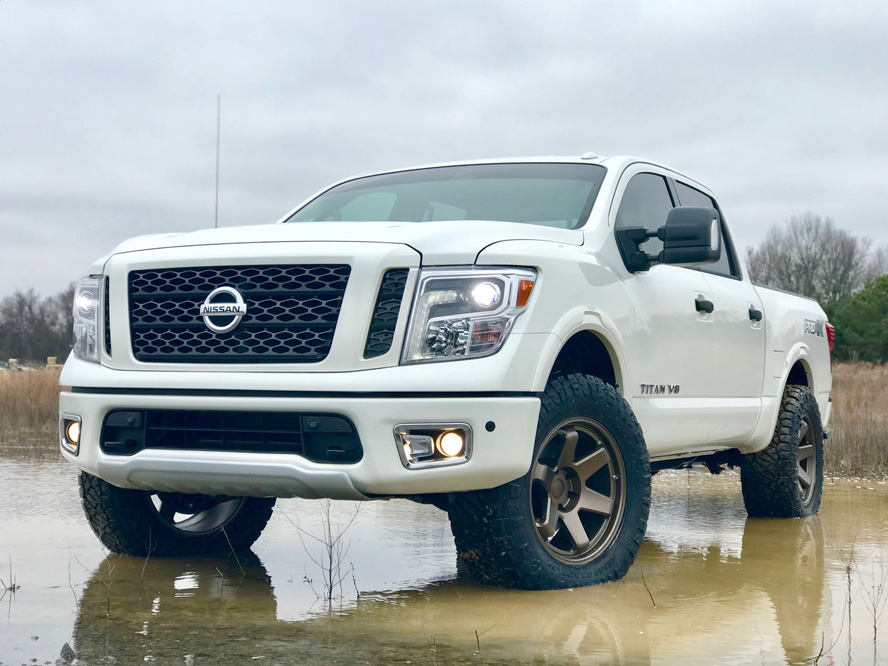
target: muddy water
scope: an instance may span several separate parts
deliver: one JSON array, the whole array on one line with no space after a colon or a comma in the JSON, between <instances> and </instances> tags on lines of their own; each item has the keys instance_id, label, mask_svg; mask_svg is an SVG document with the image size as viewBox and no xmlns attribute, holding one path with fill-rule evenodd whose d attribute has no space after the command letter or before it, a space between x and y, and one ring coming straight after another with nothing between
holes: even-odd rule
<instances>
[{"instance_id":1,"label":"muddy water","mask_svg":"<svg viewBox=\"0 0 888 666\"><path fill-rule=\"evenodd\" d=\"M480 586L456 566L454 546L444 513L404 501L332 504L331 520L342 527L358 512L345 537L349 549L342 559L342 586L336 588L331 610L324 600L319 545L308 535L320 533L324 516L320 502L283 500L251 557L222 560L145 560L109 555L100 548L81 515L73 469L53 458L40 460L0 458L0 577L8 585L13 576L18 588L0 600L0 664L54 663L67 642L85 664L507 664L807 664L821 652L820 664L867 664L888 662L888 609L873 633L873 591L888 570L888 486L874 482L837 481L826 486L820 517L795 521L746 520L736 474L664 473L654 478L654 503L648 533L637 561L624 581L592 588L550 592L522 592Z\"/></svg>"}]
</instances>

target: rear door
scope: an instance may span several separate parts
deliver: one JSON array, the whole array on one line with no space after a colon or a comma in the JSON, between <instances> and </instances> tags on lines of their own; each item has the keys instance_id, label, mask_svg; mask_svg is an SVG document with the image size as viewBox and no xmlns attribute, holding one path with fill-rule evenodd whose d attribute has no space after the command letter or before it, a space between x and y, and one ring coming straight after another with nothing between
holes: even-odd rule
<instances>
[{"instance_id":1,"label":"rear door","mask_svg":"<svg viewBox=\"0 0 888 666\"><path fill-rule=\"evenodd\" d=\"M711 379L707 394L716 401L714 406L720 415L713 423L711 442L722 444L740 444L753 432L761 407L765 352L764 310L760 298L751 283L743 278L725 221L714 198L693 186L676 178L673 185L680 206L711 206L720 212L721 257L718 262L687 267L704 275L710 288L714 308L710 327L715 347L708 372Z\"/></svg>"}]
</instances>

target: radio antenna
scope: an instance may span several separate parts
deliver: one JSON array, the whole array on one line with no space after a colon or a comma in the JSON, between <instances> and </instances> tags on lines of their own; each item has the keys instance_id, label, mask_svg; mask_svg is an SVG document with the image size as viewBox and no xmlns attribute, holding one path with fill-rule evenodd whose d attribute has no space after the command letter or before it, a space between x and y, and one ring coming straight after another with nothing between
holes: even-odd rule
<instances>
[{"instance_id":1,"label":"radio antenna","mask_svg":"<svg viewBox=\"0 0 888 666\"><path fill-rule=\"evenodd\" d=\"M215 194L215 209L214 228L218 228L219 194L220 155L221 131L221 93L217 97L217 125L216 148L216 171Z\"/></svg>"}]
</instances>

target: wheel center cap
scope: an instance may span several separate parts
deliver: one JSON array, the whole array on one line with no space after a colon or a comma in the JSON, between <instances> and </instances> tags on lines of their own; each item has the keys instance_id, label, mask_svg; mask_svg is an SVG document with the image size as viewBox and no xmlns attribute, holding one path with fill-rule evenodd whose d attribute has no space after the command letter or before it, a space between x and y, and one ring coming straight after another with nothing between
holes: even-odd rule
<instances>
[{"instance_id":1,"label":"wheel center cap","mask_svg":"<svg viewBox=\"0 0 888 666\"><path fill-rule=\"evenodd\" d=\"M551 496L554 498L558 498L562 496L566 490L566 486L565 481L560 478L556 478L552 481L551 492Z\"/></svg>"}]
</instances>

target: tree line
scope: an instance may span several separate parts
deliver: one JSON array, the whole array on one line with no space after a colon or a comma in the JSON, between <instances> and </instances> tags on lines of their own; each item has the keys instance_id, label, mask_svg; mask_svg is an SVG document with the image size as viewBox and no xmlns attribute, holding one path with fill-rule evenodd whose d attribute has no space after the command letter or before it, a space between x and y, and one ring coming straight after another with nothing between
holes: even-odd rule
<instances>
[{"instance_id":1,"label":"tree line","mask_svg":"<svg viewBox=\"0 0 888 666\"><path fill-rule=\"evenodd\" d=\"M45 362L48 357L55 356L61 362L67 357L72 345L74 283L56 295L42 298L32 289L17 292L0 300L0 362L13 358L23 362Z\"/></svg>"},{"instance_id":2,"label":"tree line","mask_svg":"<svg viewBox=\"0 0 888 666\"><path fill-rule=\"evenodd\" d=\"M836 226L833 220L811 213L790 217L785 224L773 226L758 247L747 249L747 267L754 283L764 286L788 290L818 300L838 332L834 355L841 360L861 360L880 363L888 361L888 247L874 247L869 238L859 238ZM0 301L0 360L15 358L23 361L42 362L51 355L64 360L71 348L73 318L72 311L74 288L72 283L64 291L43 299L32 290L19 291Z\"/></svg>"},{"instance_id":3,"label":"tree line","mask_svg":"<svg viewBox=\"0 0 888 666\"><path fill-rule=\"evenodd\" d=\"M773 226L758 247L747 249L747 267L754 284L788 290L818 300L836 330L836 344L834 355L837 360L882 363L888 361L888 246L875 247L870 239L857 237L837 227L833 220L809 212L789 218L785 224Z\"/></svg>"}]
</instances>

